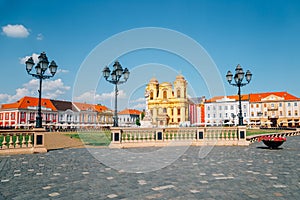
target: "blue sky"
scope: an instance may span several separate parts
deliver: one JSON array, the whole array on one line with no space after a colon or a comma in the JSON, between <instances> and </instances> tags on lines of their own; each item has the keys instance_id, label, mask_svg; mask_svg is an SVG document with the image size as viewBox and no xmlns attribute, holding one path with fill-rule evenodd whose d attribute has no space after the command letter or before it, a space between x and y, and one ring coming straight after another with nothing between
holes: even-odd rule
<instances>
[{"instance_id":1,"label":"blue sky","mask_svg":"<svg viewBox=\"0 0 300 200\"><path fill-rule=\"evenodd\" d=\"M185 35L201 45L214 62L220 74L211 75L212 79L221 77L227 95L236 94L237 89L226 83L225 76L228 70L234 71L237 64L241 64L245 71L249 69L254 74L251 83L242 89L243 93L267 92L272 91L287 91L300 98L299 81L300 63L299 59L300 45L300 3L296 0L254 0L250 1L226 0L192 0L188 1L170 0L118 0L73 1L59 0L45 0L41 1L27 0L1 0L0 5L0 24L1 28L0 43L1 72L0 77L0 103L14 102L25 95L37 96L38 81L27 75L23 62L25 57L45 51L50 60L55 60L60 70L53 78L44 82L43 96L57 99L89 101L94 94L94 102L101 103L113 108L113 101L112 96L113 86L101 79L101 71L104 66L99 66L105 59L99 54L99 62L95 61L95 74L99 75L99 80L94 80L98 84L91 86L96 90L83 92L74 96L73 92L84 62L97 47L113 36L132 29L148 27L155 27L173 30ZM157 77L160 82L169 81L174 81L176 75L180 73L185 76L191 88L189 92L191 96L205 96L209 99L213 94L201 76L196 76L192 66L183 58L177 55L157 49L145 49L116 56L123 67L127 67L132 73L128 81L128 88L125 84L120 87L120 109L126 107L133 107L141 109L143 104L144 85L149 81L148 76L143 76L143 70L137 70L140 65L150 70L144 74ZM144 77L134 89L128 89L129 85L134 85L137 77ZM111 48L111 52L116 51L120 48L116 45ZM149 63L156 63L151 66ZM121 46L123 41L119 41Z\"/></svg>"}]
</instances>

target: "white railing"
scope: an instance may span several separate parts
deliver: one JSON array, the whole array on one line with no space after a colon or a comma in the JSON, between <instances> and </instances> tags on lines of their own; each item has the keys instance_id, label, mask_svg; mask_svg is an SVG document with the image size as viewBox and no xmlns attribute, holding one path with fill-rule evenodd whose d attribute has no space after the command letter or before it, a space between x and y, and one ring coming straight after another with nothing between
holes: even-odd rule
<instances>
[{"instance_id":1,"label":"white railing","mask_svg":"<svg viewBox=\"0 0 300 200\"><path fill-rule=\"evenodd\" d=\"M0 130L0 153L22 153L45 152L46 150L44 147L44 134L45 130L43 129L36 129L31 130Z\"/></svg>"},{"instance_id":2,"label":"white railing","mask_svg":"<svg viewBox=\"0 0 300 200\"><path fill-rule=\"evenodd\" d=\"M158 144L163 145L162 143L169 143L173 141L178 142L184 142L188 141L193 143L195 145L209 145L213 144L220 145L247 145L246 140L246 127L191 127L169 128L123 128L117 127L111 129L112 137L111 147L139 146L156 145Z\"/></svg>"}]
</instances>

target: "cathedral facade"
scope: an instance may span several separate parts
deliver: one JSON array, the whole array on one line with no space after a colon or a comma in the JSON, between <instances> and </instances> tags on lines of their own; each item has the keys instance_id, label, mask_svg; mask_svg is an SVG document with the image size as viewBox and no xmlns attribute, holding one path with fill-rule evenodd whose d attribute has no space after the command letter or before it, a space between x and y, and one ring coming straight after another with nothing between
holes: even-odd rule
<instances>
[{"instance_id":1,"label":"cathedral facade","mask_svg":"<svg viewBox=\"0 0 300 200\"><path fill-rule=\"evenodd\" d=\"M187 95L187 82L182 75L177 75L173 85L168 82L159 83L157 79L153 78L150 80L146 87L146 91L147 107L148 111L151 113L152 119L152 124L159 126L177 126L184 122L189 121L188 117L189 110L188 112L189 107Z\"/></svg>"}]
</instances>

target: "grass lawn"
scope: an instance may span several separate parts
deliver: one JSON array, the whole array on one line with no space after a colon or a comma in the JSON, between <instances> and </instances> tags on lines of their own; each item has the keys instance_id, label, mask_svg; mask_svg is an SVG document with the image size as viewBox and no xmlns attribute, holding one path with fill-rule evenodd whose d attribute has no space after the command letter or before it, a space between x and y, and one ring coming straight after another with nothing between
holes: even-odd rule
<instances>
[{"instance_id":1,"label":"grass lawn","mask_svg":"<svg viewBox=\"0 0 300 200\"><path fill-rule=\"evenodd\" d=\"M70 133L66 133L64 134L70 137L80 139L85 145L98 146L107 146L110 144L111 140L111 135L110 131L101 131L89 132L79 131L81 132Z\"/></svg>"},{"instance_id":2,"label":"grass lawn","mask_svg":"<svg viewBox=\"0 0 300 200\"><path fill-rule=\"evenodd\" d=\"M273 130L269 129L271 130L263 129L247 129L246 134L248 136L261 134L274 133L286 132L288 130Z\"/></svg>"}]
</instances>

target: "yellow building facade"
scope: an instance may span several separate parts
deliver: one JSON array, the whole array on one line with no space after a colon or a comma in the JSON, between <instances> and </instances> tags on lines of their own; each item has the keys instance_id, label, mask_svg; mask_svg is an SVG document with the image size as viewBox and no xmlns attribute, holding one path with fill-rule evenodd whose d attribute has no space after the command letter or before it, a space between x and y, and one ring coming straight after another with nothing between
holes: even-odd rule
<instances>
[{"instance_id":1,"label":"yellow building facade","mask_svg":"<svg viewBox=\"0 0 300 200\"><path fill-rule=\"evenodd\" d=\"M168 82L164 82L160 84L156 78L152 78L147 85L146 88L147 109L150 111L152 118L152 124L159 126L178 126L182 122L188 121L188 109L189 107L187 95L187 82L182 75L177 75L173 85Z\"/></svg>"}]
</instances>

